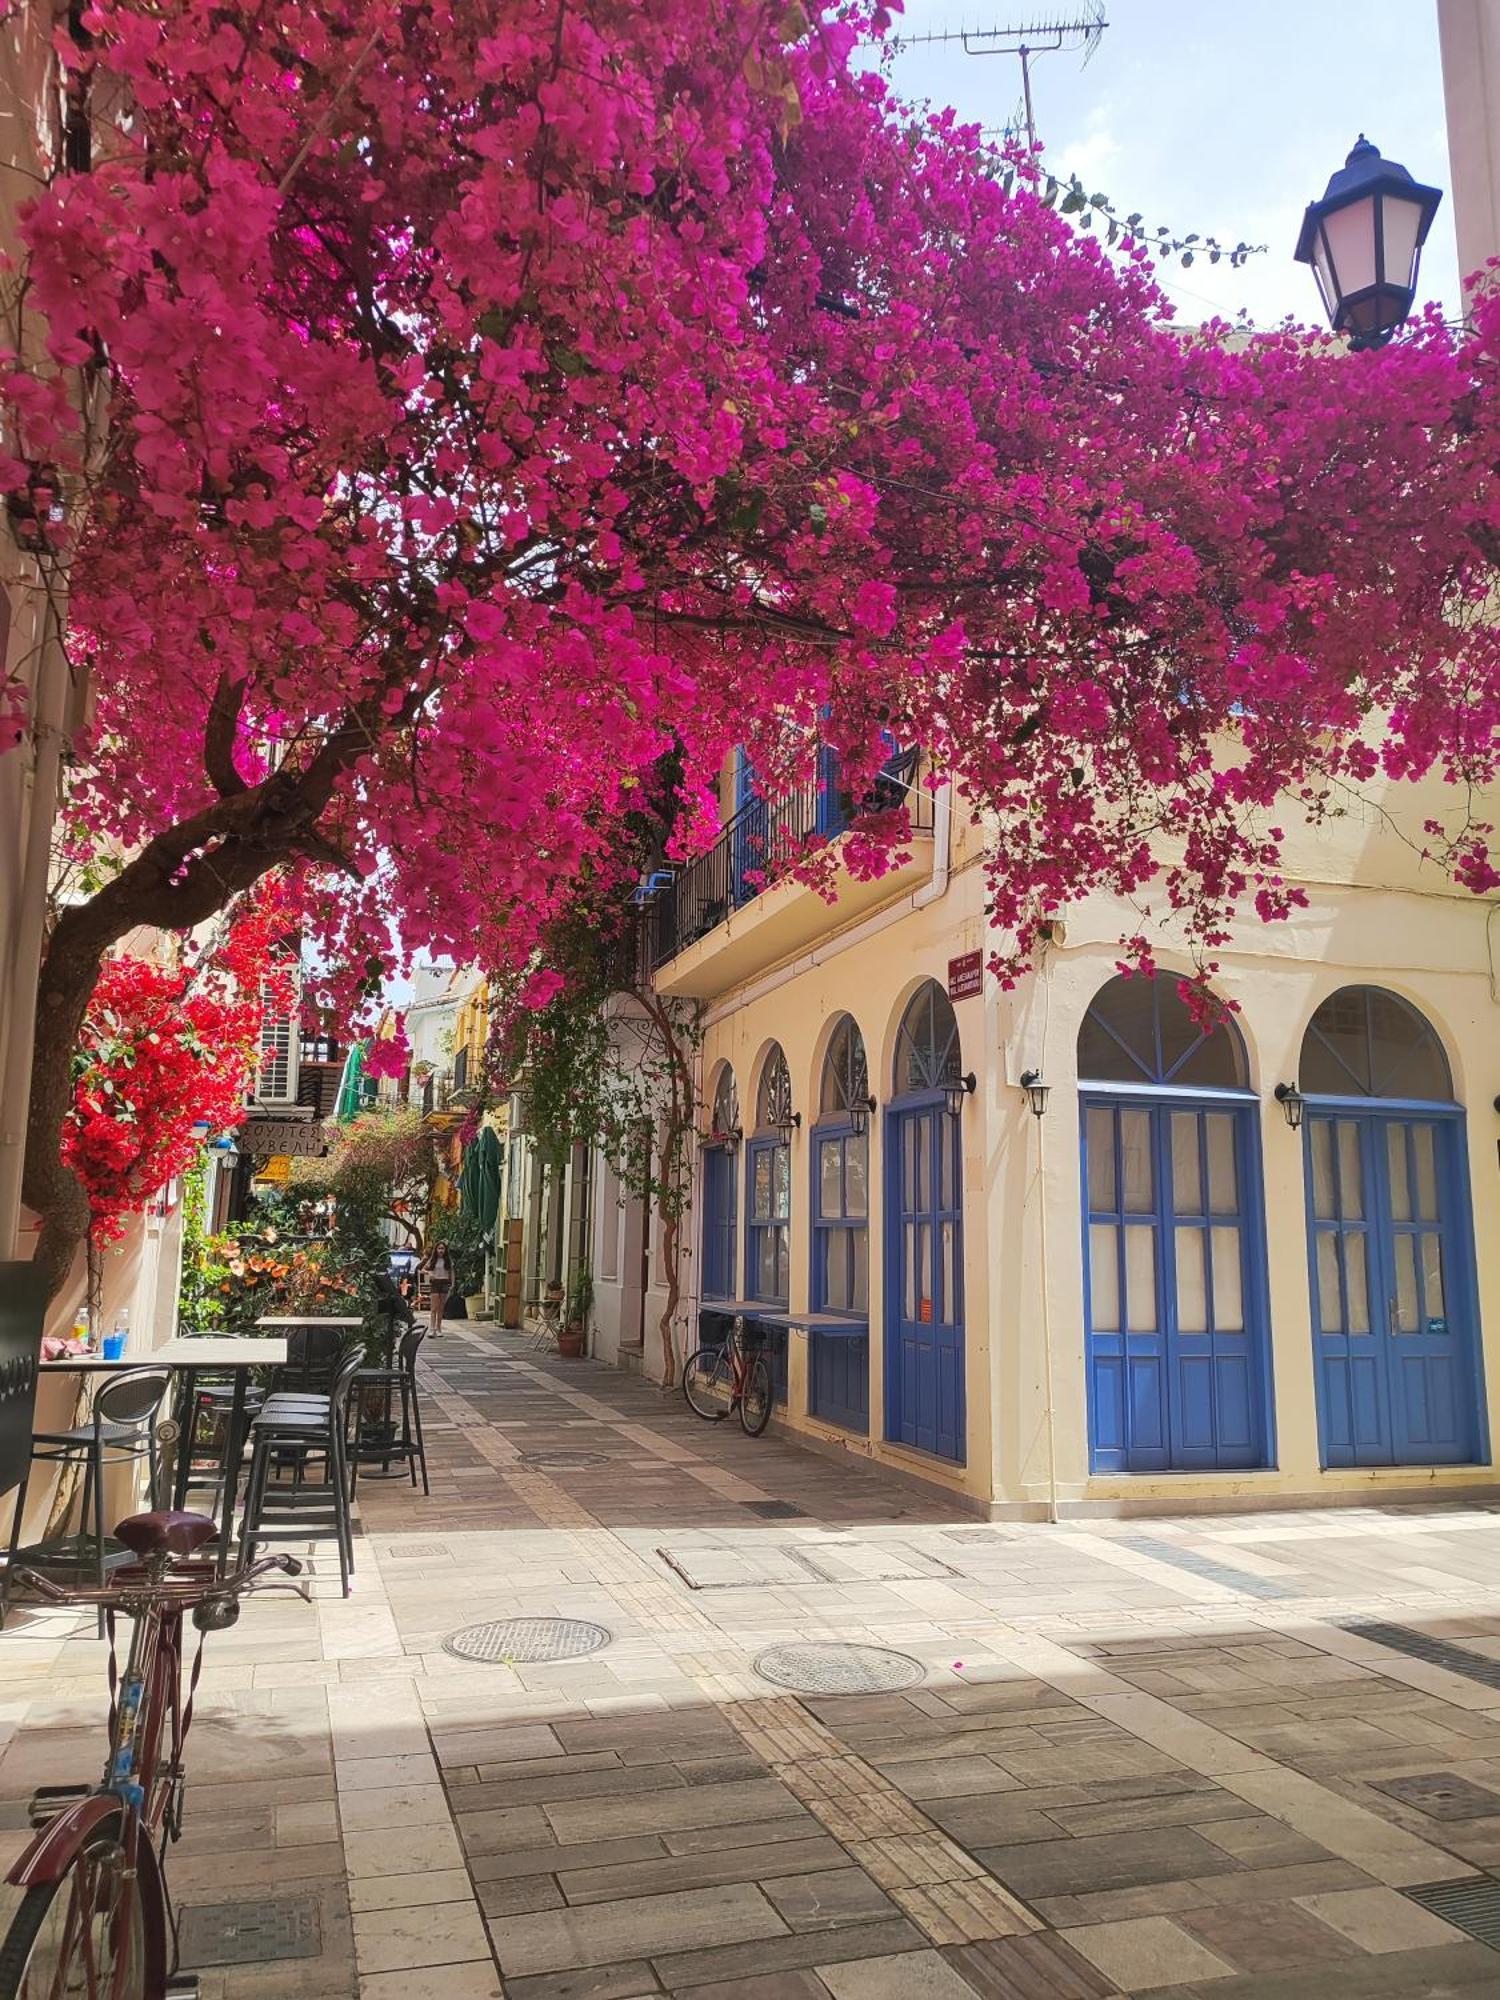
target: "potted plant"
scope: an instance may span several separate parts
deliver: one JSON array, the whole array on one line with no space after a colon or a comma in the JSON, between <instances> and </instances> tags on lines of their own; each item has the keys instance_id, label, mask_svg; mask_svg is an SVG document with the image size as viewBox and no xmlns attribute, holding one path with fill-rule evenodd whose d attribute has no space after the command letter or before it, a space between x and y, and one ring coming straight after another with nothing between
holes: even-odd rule
<instances>
[{"instance_id":1,"label":"potted plant","mask_svg":"<svg viewBox=\"0 0 1500 2000\"><path fill-rule=\"evenodd\" d=\"M562 1326L558 1338L558 1352L564 1358L580 1358L585 1351L588 1323L594 1299L591 1271L586 1263L580 1263L569 1285Z\"/></svg>"},{"instance_id":2,"label":"potted plant","mask_svg":"<svg viewBox=\"0 0 1500 2000\"><path fill-rule=\"evenodd\" d=\"M464 1298L466 1313L470 1319L483 1319L486 1303L485 1288L485 1260L487 1233L475 1218L460 1211L448 1219L448 1249L453 1262L455 1287Z\"/></svg>"}]
</instances>

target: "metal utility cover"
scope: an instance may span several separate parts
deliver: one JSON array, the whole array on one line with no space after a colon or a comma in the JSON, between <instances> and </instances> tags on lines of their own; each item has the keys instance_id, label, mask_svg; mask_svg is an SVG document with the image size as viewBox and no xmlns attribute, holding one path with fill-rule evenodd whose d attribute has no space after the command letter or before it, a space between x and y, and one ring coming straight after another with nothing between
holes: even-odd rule
<instances>
[{"instance_id":1,"label":"metal utility cover","mask_svg":"<svg viewBox=\"0 0 1500 2000\"><path fill-rule=\"evenodd\" d=\"M587 1621L547 1618L518 1618L477 1624L451 1633L442 1641L444 1650L455 1658L486 1664L536 1664L572 1660L592 1654L609 1643L611 1635L607 1629Z\"/></svg>"},{"instance_id":2,"label":"metal utility cover","mask_svg":"<svg viewBox=\"0 0 1500 2000\"><path fill-rule=\"evenodd\" d=\"M180 1952L183 1965L194 1968L258 1964L318 1956L322 1950L319 1908L315 1898L299 1898L183 1907L179 1913Z\"/></svg>"},{"instance_id":3,"label":"metal utility cover","mask_svg":"<svg viewBox=\"0 0 1500 2000\"><path fill-rule=\"evenodd\" d=\"M1440 1821L1463 1821L1500 1816L1500 1794L1448 1772L1433 1772L1368 1781L1374 1789L1413 1807L1428 1817Z\"/></svg>"},{"instance_id":4,"label":"metal utility cover","mask_svg":"<svg viewBox=\"0 0 1500 2000\"><path fill-rule=\"evenodd\" d=\"M756 1675L772 1684L801 1694L836 1696L900 1691L925 1679L922 1664L909 1656L873 1645L831 1644L778 1644L763 1651L752 1663Z\"/></svg>"}]
</instances>

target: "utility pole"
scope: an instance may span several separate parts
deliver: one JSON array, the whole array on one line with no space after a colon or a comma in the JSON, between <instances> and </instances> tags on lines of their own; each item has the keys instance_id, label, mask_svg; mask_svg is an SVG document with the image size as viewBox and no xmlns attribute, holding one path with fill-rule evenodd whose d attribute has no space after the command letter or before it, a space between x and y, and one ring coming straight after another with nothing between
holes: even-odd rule
<instances>
[{"instance_id":1,"label":"utility pole","mask_svg":"<svg viewBox=\"0 0 1500 2000\"><path fill-rule=\"evenodd\" d=\"M980 28L965 27L897 38L890 44L896 52L918 46L960 44L967 55L1009 55L1019 58L1022 80L1024 116L1029 151L1035 152L1038 146L1032 88L1032 63L1040 55L1074 49L1082 50L1085 64L1091 59L1108 24L1103 15L1103 0L1081 0L1078 15L1041 18L1021 24Z\"/></svg>"}]
</instances>

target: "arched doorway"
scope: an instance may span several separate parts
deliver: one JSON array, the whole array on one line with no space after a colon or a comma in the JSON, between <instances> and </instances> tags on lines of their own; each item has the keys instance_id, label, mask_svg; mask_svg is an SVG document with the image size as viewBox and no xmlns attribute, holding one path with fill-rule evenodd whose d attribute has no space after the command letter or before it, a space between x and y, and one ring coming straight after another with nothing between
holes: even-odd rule
<instances>
[{"instance_id":1,"label":"arched doorway","mask_svg":"<svg viewBox=\"0 0 1500 2000\"><path fill-rule=\"evenodd\" d=\"M1256 1108L1240 1033L1227 1018L1206 1028L1195 1018L1170 975L1136 976L1114 978L1094 997L1080 1030L1078 1060L1083 1143L1085 1298L1091 1469L1097 1472L1224 1469L1268 1463L1268 1353Z\"/></svg>"},{"instance_id":2,"label":"arched doorway","mask_svg":"<svg viewBox=\"0 0 1500 2000\"><path fill-rule=\"evenodd\" d=\"M868 1121L870 1096L865 1045L857 1024L846 1014L837 1021L827 1049L820 1078L817 1119L811 1135L812 1260L809 1291L811 1309L820 1319L809 1335L809 1412L859 1434L868 1431L869 1386L868 1299Z\"/></svg>"},{"instance_id":3,"label":"arched doorway","mask_svg":"<svg viewBox=\"0 0 1500 2000\"><path fill-rule=\"evenodd\" d=\"M1309 1239L1321 1450L1325 1466L1479 1462L1486 1454L1473 1258L1472 1215L1464 1155L1464 1114L1455 1099L1448 1061L1431 1023L1406 1001L1381 988L1357 986L1337 990L1315 1012L1302 1043L1298 1082L1304 1096Z\"/></svg>"},{"instance_id":4,"label":"arched doorway","mask_svg":"<svg viewBox=\"0 0 1500 2000\"><path fill-rule=\"evenodd\" d=\"M942 988L928 980L910 1001L898 1029L887 1139L886 1428L890 1440L961 1462L966 1454L961 1121L947 1109L943 1086L961 1072L958 1028L953 1008Z\"/></svg>"},{"instance_id":5,"label":"arched doorway","mask_svg":"<svg viewBox=\"0 0 1500 2000\"><path fill-rule=\"evenodd\" d=\"M737 1295L736 1253L737 1233L736 1162L741 1136L737 1088L733 1068L726 1062L719 1070L712 1101L710 1130L703 1154L702 1295L708 1300L729 1299Z\"/></svg>"}]
</instances>

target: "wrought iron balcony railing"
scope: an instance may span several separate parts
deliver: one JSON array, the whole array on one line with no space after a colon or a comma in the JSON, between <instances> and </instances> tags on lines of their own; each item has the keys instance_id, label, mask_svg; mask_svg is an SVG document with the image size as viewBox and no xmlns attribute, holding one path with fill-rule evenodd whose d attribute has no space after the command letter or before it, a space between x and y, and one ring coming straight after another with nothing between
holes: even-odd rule
<instances>
[{"instance_id":1,"label":"wrought iron balcony railing","mask_svg":"<svg viewBox=\"0 0 1500 2000\"><path fill-rule=\"evenodd\" d=\"M905 808L911 832L931 832L934 821L933 794L915 782L920 753L914 749L891 759L865 797L857 801L828 782L810 783L776 799L751 798L725 825L713 847L681 869L642 904L642 934L647 968L653 971L705 936L787 874L799 859L843 834L857 816Z\"/></svg>"}]
</instances>

